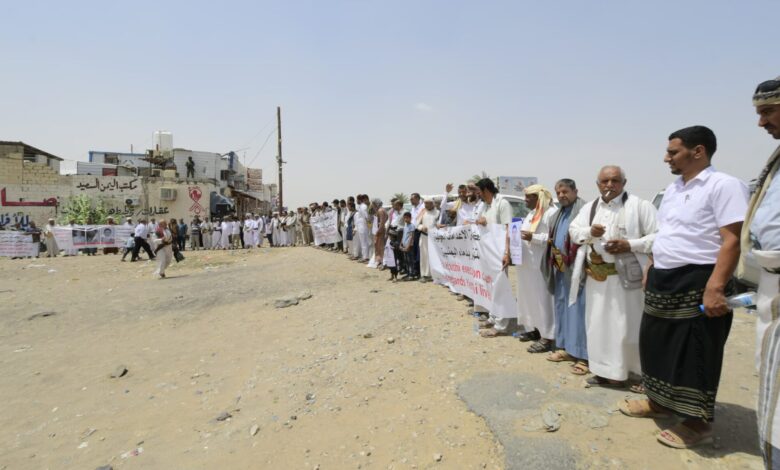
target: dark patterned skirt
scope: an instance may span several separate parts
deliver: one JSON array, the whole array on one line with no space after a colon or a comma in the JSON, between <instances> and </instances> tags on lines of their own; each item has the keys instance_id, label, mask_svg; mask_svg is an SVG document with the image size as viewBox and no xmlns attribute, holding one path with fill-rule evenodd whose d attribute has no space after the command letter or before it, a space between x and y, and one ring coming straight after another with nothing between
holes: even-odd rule
<instances>
[{"instance_id":1,"label":"dark patterned skirt","mask_svg":"<svg viewBox=\"0 0 780 470\"><path fill-rule=\"evenodd\" d=\"M647 281L644 312L640 329L639 345L644 385L648 398L678 415L687 418L696 418L712 421L714 417L714 406L721 372L724 347L730 331L733 314L712 318L706 316L699 310L705 288L715 265L687 265L676 269L649 269ZM730 295L731 285L726 290L726 296Z\"/></svg>"}]
</instances>

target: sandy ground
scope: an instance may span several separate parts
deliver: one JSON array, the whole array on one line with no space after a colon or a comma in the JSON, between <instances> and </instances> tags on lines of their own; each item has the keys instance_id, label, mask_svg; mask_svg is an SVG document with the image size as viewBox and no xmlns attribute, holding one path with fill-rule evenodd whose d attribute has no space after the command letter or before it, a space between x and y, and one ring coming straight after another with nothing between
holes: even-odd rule
<instances>
[{"instance_id":1,"label":"sandy ground","mask_svg":"<svg viewBox=\"0 0 780 470\"><path fill-rule=\"evenodd\" d=\"M753 368L753 318L738 312L729 341L716 418L717 443L695 451L670 450L656 443L653 434L665 423L622 417L613 404L627 393L582 387L582 379L569 374L567 365L549 363L512 338L482 339L475 335L473 319L465 315L466 305L432 284L385 282L389 274L370 269L335 254L308 247L237 252L184 252L188 259L170 269L168 280L153 280L153 263L120 263L118 255L30 260L0 260L0 400L0 469L90 469L105 465L121 468L323 468L688 468L760 468L754 415L757 378ZM549 409L560 415L561 428L552 434L541 429L542 413ZM312 295L289 308L274 308L276 299ZM109 375L124 367L127 375L114 379Z\"/></svg>"}]
</instances>

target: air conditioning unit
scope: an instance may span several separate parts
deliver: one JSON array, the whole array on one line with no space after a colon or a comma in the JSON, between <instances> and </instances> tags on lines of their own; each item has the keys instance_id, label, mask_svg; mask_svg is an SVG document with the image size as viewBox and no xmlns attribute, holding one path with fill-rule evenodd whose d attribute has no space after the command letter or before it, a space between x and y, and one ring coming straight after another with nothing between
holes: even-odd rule
<instances>
[{"instance_id":1,"label":"air conditioning unit","mask_svg":"<svg viewBox=\"0 0 780 470\"><path fill-rule=\"evenodd\" d=\"M177 192L177 190L172 188L161 188L160 191L160 199L164 201L172 201L176 200Z\"/></svg>"},{"instance_id":2,"label":"air conditioning unit","mask_svg":"<svg viewBox=\"0 0 780 470\"><path fill-rule=\"evenodd\" d=\"M140 198L127 198L125 201L126 206L140 206Z\"/></svg>"}]
</instances>

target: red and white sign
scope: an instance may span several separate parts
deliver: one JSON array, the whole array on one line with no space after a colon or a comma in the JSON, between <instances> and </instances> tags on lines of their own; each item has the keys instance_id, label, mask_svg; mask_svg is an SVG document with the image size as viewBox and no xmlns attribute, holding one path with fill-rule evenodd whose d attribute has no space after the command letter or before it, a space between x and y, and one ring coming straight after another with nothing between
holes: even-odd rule
<instances>
[{"instance_id":1,"label":"red and white sign","mask_svg":"<svg viewBox=\"0 0 780 470\"><path fill-rule=\"evenodd\" d=\"M191 212L196 215L200 215L204 212L204 208L199 202L202 196L202 190L197 186L189 186L188 189L189 196L193 203L189 210Z\"/></svg>"}]
</instances>

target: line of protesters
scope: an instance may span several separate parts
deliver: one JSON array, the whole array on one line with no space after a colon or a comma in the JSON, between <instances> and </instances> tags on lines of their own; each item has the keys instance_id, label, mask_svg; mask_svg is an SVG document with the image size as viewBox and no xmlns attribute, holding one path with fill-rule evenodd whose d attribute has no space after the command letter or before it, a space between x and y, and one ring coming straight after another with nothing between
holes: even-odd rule
<instances>
[{"instance_id":1,"label":"line of protesters","mask_svg":"<svg viewBox=\"0 0 780 470\"><path fill-rule=\"evenodd\" d=\"M734 315L728 299L735 291L733 278L742 250L753 252L763 269L758 295L757 358L760 366L759 429L766 466L779 469L780 415L775 414L780 387L777 381L780 358L780 281L780 185L774 177L780 164L780 148L774 152L760 178L752 201L748 187L737 178L718 171L710 164L718 146L714 132L701 125L674 131L668 138L664 161L677 179L665 189L660 209L625 190L628 179L619 165L601 167L595 180L601 197L587 202L578 197L577 184L566 177L555 183L556 207L551 192L538 184L525 189L525 202L530 211L521 223L522 265L516 266L517 312L506 319L476 305L468 311L478 317L482 337L514 336L530 344L529 353L546 353L550 362L571 362L571 374L586 376L585 386L627 389L647 398L621 400L617 405L624 415L637 418L680 418L655 436L660 443L675 448L689 448L713 441L712 424L725 347ZM427 259L427 233L445 226L475 224L499 224L508 227L503 268L510 266L509 229L512 218L511 206L498 192L492 180L484 178L472 185L459 185L457 199L449 201L450 183L441 199L421 199L418 193L411 194L411 210L404 210L402 201L392 200L390 208L364 194L312 207L313 214L337 210L342 242L321 247L340 252L369 267L390 270L390 281L432 281ZM754 97L760 126L780 140L780 78L760 84ZM630 380L634 373L642 380Z\"/></svg>"}]
</instances>

